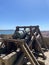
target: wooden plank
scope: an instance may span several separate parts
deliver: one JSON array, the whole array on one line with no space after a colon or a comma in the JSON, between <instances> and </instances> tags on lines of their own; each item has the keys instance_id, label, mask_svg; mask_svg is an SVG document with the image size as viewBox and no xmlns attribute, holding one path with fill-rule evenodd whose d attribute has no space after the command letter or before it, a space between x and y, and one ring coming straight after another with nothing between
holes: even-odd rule
<instances>
[{"instance_id":1,"label":"wooden plank","mask_svg":"<svg viewBox=\"0 0 49 65\"><path fill-rule=\"evenodd\" d=\"M18 26L15 28L19 27L17 28L28 28L32 27L33 28L37 28L38 26L39 25L35 26Z\"/></svg>"},{"instance_id":2,"label":"wooden plank","mask_svg":"<svg viewBox=\"0 0 49 65\"><path fill-rule=\"evenodd\" d=\"M3 57L1 63L2 61L2 65L12 65L16 59L17 55L16 52L13 52L7 55L8 56Z\"/></svg>"},{"instance_id":3,"label":"wooden plank","mask_svg":"<svg viewBox=\"0 0 49 65\"><path fill-rule=\"evenodd\" d=\"M12 65L23 65L24 61L23 62L24 56L24 54L22 54L15 64Z\"/></svg>"},{"instance_id":4,"label":"wooden plank","mask_svg":"<svg viewBox=\"0 0 49 65\"><path fill-rule=\"evenodd\" d=\"M26 41L23 39L10 39L2 38L1 40L0 38L0 42L5 42L3 41L10 42L15 42L20 43Z\"/></svg>"},{"instance_id":5,"label":"wooden plank","mask_svg":"<svg viewBox=\"0 0 49 65\"><path fill-rule=\"evenodd\" d=\"M41 39L46 49L48 49L47 45L44 41L44 39L39 29L39 27L37 28L39 35L40 33Z\"/></svg>"},{"instance_id":6,"label":"wooden plank","mask_svg":"<svg viewBox=\"0 0 49 65\"><path fill-rule=\"evenodd\" d=\"M45 57L44 52L42 49L40 44L38 40L36 38L36 41L39 47L39 51L40 50L42 54L44 59L46 59L46 55Z\"/></svg>"},{"instance_id":7,"label":"wooden plank","mask_svg":"<svg viewBox=\"0 0 49 65\"><path fill-rule=\"evenodd\" d=\"M30 49L29 49L28 45L24 43L22 46L22 49L25 54L29 59L32 65L40 65L34 56Z\"/></svg>"}]
</instances>

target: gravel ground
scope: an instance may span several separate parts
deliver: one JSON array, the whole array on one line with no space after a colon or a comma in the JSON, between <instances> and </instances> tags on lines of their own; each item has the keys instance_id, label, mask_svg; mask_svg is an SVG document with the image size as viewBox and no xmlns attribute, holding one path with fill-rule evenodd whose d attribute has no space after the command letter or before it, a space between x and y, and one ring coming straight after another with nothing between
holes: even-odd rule
<instances>
[{"instance_id":1,"label":"gravel ground","mask_svg":"<svg viewBox=\"0 0 49 65\"><path fill-rule=\"evenodd\" d=\"M49 65L49 51L44 53L47 58L45 61L45 65Z\"/></svg>"}]
</instances>

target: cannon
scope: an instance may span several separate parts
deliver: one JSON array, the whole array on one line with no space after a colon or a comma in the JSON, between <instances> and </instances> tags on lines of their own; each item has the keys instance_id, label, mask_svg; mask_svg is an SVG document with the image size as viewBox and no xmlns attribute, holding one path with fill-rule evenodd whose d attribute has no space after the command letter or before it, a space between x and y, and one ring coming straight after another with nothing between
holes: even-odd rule
<instances>
[{"instance_id":1,"label":"cannon","mask_svg":"<svg viewBox=\"0 0 49 65\"><path fill-rule=\"evenodd\" d=\"M44 43L43 39L44 40L41 34L41 32L40 33L39 26L17 26L16 29L13 35L12 35L12 39L1 39L0 41L2 41L2 45L1 46L4 44L5 46L3 49L5 48L5 52L4 52L6 55L14 51L17 52L17 57L19 57L20 55L22 55L22 58L26 57L26 59L29 59L30 62L31 62L32 65L40 65L40 64L37 59L38 59L38 57L42 57L43 59L46 59L46 56L44 55L44 50L42 49L43 48L42 45L44 45L44 48L47 49L47 46L46 43ZM40 38L41 41L42 41L42 44L40 43L40 41L38 40ZM17 51L18 48L21 50ZM39 55L41 52L42 56ZM45 45L44 44L45 44ZM17 59L18 59L18 58Z\"/></svg>"}]
</instances>

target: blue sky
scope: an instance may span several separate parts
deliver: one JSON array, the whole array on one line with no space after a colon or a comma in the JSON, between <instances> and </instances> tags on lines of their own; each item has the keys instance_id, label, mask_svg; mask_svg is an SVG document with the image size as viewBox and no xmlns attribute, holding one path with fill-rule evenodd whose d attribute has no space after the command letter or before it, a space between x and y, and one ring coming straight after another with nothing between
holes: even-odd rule
<instances>
[{"instance_id":1,"label":"blue sky","mask_svg":"<svg viewBox=\"0 0 49 65\"><path fill-rule=\"evenodd\" d=\"M0 29L15 29L16 26L21 25L39 25L41 30L49 30L49 0L0 0Z\"/></svg>"}]
</instances>

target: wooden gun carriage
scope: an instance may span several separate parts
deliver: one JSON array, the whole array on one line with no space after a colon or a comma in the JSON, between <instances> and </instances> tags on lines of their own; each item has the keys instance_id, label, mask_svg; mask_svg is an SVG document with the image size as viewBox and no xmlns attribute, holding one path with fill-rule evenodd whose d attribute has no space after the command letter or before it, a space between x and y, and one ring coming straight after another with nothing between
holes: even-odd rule
<instances>
[{"instance_id":1,"label":"wooden gun carriage","mask_svg":"<svg viewBox=\"0 0 49 65\"><path fill-rule=\"evenodd\" d=\"M17 26L15 31L12 37L12 39L0 39L1 42L2 42L1 47L4 44L6 48L6 54L8 54L11 53L13 51L17 52L16 50L19 48L20 50L17 55L19 56L22 55L22 57L21 58L23 58L25 60L25 57L26 57L26 59L28 59L30 61L31 65L40 65L41 63L40 61L38 61L38 57L42 57L43 59L46 59L46 56L44 54L45 51L47 51L48 48L47 47L46 43L44 42L44 39L39 29L39 26ZM40 52L42 55L40 55ZM22 32L20 32L21 30ZM24 65L24 62L23 65ZM43 45L45 45L43 46ZM23 62L23 60L22 61ZM20 32L20 33L19 32ZM21 60L21 59L20 59ZM26 62L25 62L26 63ZM44 64L44 63L43 63Z\"/></svg>"}]
</instances>

